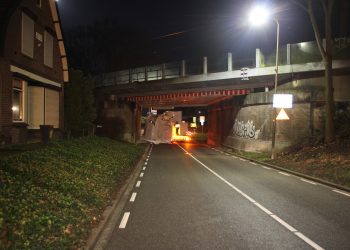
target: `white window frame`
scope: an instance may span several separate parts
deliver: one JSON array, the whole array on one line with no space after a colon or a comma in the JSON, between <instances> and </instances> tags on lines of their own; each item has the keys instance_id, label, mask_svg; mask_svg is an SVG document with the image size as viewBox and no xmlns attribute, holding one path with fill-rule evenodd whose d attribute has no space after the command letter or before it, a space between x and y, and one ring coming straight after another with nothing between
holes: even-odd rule
<instances>
[{"instance_id":1,"label":"white window frame","mask_svg":"<svg viewBox=\"0 0 350 250\"><path fill-rule=\"evenodd\" d=\"M21 40L21 53L31 58L35 57L34 56L34 27L35 23L33 19L23 12L22 13L22 21ZM24 26L26 22L29 24L30 28L30 30L24 30ZM28 32L28 37L30 40L31 41L26 41L25 39L27 34Z\"/></svg>"},{"instance_id":2,"label":"white window frame","mask_svg":"<svg viewBox=\"0 0 350 250\"><path fill-rule=\"evenodd\" d=\"M23 80L18 78L15 78L11 81L19 81L21 84L21 88L15 87L13 84L12 89L12 103L14 99L13 93L15 90L22 93L19 101L19 108L18 106L20 116L22 116L21 119L15 120L12 114L12 121L15 123L20 123L27 122L27 82ZM13 109L16 107L12 106L12 110L14 111Z\"/></svg>"}]
</instances>

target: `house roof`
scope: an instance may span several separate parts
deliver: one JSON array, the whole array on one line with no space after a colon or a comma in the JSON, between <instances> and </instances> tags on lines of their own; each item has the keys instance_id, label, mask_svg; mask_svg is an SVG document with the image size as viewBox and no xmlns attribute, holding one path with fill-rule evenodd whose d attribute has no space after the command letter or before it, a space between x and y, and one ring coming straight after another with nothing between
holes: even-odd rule
<instances>
[{"instance_id":1,"label":"house roof","mask_svg":"<svg viewBox=\"0 0 350 250\"><path fill-rule=\"evenodd\" d=\"M1 0L0 3L0 56L3 56L4 54L5 37L8 24L9 21L13 13L17 8L20 4L22 0Z\"/></svg>"},{"instance_id":2,"label":"house roof","mask_svg":"<svg viewBox=\"0 0 350 250\"><path fill-rule=\"evenodd\" d=\"M53 21L54 29L55 27L56 38L58 42L59 49L63 70L63 76L64 82L69 82L68 71L68 66L67 57L65 49L61 26L59 14L57 4L54 0L48 0ZM1 0L0 3L0 56L4 56L5 42L5 38L8 24L10 19L14 12L18 7L21 4L22 0Z\"/></svg>"}]
</instances>

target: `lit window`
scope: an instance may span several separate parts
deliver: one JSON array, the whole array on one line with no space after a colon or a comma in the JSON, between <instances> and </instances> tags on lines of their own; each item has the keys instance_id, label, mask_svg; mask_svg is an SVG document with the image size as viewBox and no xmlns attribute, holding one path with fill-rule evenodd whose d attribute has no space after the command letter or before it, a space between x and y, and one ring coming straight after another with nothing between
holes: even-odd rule
<instances>
[{"instance_id":1,"label":"lit window","mask_svg":"<svg viewBox=\"0 0 350 250\"><path fill-rule=\"evenodd\" d=\"M52 68L53 66L53 36L47 32L45 30L44 37L44 64L47 66Z\"/></svg>"},{"instance_id":2,"label":"lit window","mask_svg":"<svg viewBox=\"0 0 350 250\"><path fill-rule=\"evenodd\" d=\"M15 79L14 78L13 85L13 90L12 103L12 107L13 121L23 121L23 83L21 80Z\"/></svg>"},{"instance_id":3,"label":"lit window","mask_svg":"<svg viewBox=\"0 0 350 250\"><path fill-rule=\"evenodd\" d=\"M22 12L22 46L21 50L23 54L33 58L34 50L34 20L29 17L29 16Z\"/></svg>"}]
</instances>

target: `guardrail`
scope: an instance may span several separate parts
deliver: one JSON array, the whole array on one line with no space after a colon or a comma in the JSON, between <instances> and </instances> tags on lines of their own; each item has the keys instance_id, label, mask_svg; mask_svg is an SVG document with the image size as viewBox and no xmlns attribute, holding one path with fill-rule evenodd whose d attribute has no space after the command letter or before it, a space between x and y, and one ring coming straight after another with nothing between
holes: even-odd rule
<instances>
[{"instance_id":1,"label":"guardrail","mask_svg":"<svg viewBox=\"0 0 350 250\"><path fill-rule=\"evenodd\" d=\"M107 73L97 76L96 87L105 86L116 85L140 82L145 82L183 77L187 76L238 70L250 68L261 68L274 66L275 62L275 51L264 51L257 48L255 52L255 58L249 58L241 60L234 60L231 52L226 55L222 55L212 60L205 57L201 60L191 60L165 63L156 65L152 65ZM305 42L294 44L288 44L280 47L279 61L279 65L302 64L313 62L320 62L322 59L315 41L310 42ZM333 54L334 60L341 59L350 59L350 38L335 38L333 45Z\"/></svg>"}]
</instances>

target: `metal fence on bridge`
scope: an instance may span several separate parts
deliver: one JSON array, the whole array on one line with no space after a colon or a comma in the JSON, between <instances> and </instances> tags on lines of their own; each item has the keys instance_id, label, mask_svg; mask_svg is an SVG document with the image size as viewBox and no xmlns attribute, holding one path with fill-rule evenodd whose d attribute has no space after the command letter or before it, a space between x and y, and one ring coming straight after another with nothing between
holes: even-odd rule
<instances>
[{"instance_id":1,"label":"metal fence on bridge","mask_svg":"<svg viewBox=\"0 0 350 250\"><path fill-rule=\"evenodd\" d=\"M272 51L256 49L255 58L249 58L241 60L237 60L233 59L232 54L221 55L215 58L209 58L205 57L201 59L200 58L160 64L112 72L103 74L97 77L96 85L101 86L118 85L123 84L161 80L188 76L236 70L240 70L243 68L257 68L270 67L275 65L275 51ZM279 65L296 64L301 64L313 62L320 62L322 59L315 41L293 44L289 44L280 47L279 61ZM333 53L334 59L350 59L350 38L338 38L334 40Z\"/></svg>"}]
</instances>

